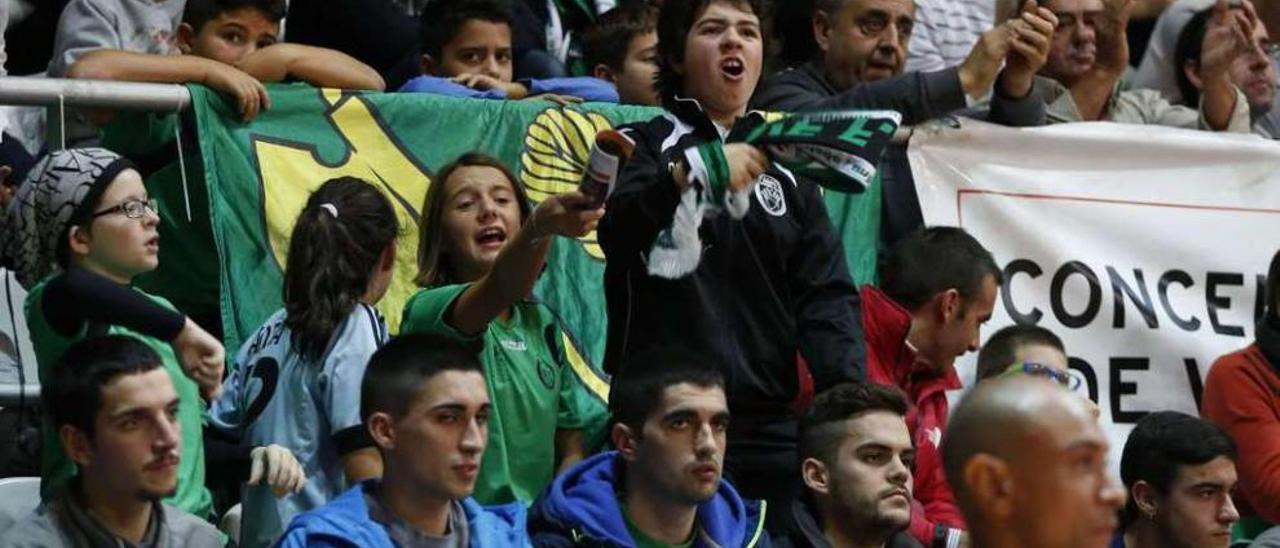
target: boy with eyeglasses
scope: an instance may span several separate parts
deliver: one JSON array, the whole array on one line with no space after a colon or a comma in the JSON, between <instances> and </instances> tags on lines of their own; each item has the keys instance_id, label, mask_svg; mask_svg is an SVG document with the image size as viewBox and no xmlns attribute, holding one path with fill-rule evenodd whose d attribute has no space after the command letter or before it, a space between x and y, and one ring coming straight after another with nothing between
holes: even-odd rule
<instances>
[{"instance_id":1,"label":"boy with eyeglasses","mask_svg":"<svg viewBox=\"0 0 1280 548\"><path fill-rule=\"evenodd\" d=\"M1102 411L1089 397L1083 386L1082 377L1071 374L1067 355L1062 340L1050 330L1036 325L1012 325L1001 329L992 335L982 346L978 356L975 383L997 378L1021 375L1045 377L1087 399L1089 407L1097 418Z\"/></svg>"},{"instance_id":2,"label":"boy with eyeglasses","mask_svg":"<svg viewBox=\"0 0 1280 548\"><path fill-rule=\"evenodd\" d=\"M129 287L135 277L158 266L158 216L139 175L129 161L106 149L90 148L55 151L33 168L2 224L0 247L4 261L15 270L20 281L30 289L26 303L27 320L39 365L42 385L51 377L58 358L75 342L93 335L122 334L141 340L158 355L181 401L176 416L182 428L176 490L165 502L203 518L211 515L212 498L205 486L205 452L202 437L204 402L220 391L224 354L222 344L173 308L168 301ZM59 443L56 429L46 422L42 455L42 498L52 501L77 470ZM297 463L292 456L253 448L244 462L264 469L272 485L300 486Z\"/></svg>"}]
</instances>

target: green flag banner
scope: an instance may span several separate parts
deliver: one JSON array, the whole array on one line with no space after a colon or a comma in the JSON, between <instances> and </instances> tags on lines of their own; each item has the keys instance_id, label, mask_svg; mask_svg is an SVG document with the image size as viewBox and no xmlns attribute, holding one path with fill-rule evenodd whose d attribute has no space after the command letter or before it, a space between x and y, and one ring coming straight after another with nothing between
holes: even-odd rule
<instances>
[{"instance_id":1,"label":"green flag banner","mask_svg":"<svg viewBox=\"0 0 1280 548\"><path fill-rule=\"evenodd\" d=\"M541 101L488 101L415 94L352 93L293 85L270 86L272 106L251 123L243 124L223 96L200 86L191 86L205 186L192 194L208 201L193 210L208 215L217 253L222 317L229 353L280 306L284 263L291 229L310 192L330 177L355 176L381 187L395 206L404 229L397 246L396 273L391 287L379 307L396 333L404 302L413 292L422 202L437 170L464 152L481 151L503 159L518 175L535 203L552 194L577 189L596 131L661 115L659 109L599 104L561 106ZM603 281L604 257L593 232L578 240L557 239L535 294L559 315L568 337L568 359L574 366L595 369L603 355L606 333ZM872 280L879 223L879 185L877 181L861 194L826 193L834 224L843 235L852 271L860 282ZM180 212L183 204L168 204L166 211Z\"/></svg>"}]
</instances>

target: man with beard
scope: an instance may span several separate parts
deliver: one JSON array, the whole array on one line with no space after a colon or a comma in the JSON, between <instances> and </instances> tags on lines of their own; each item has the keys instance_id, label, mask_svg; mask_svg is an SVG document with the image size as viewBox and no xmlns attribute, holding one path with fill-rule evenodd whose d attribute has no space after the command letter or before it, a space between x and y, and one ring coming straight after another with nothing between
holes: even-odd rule
<instances>
[{"instance_id":1,"label":"man with beard","mask_svg":"<svg viewBox=\"0 0 1280 548\"><path fill-rule=\"evenodd\" d=\"M617 449L587 459L558 476L532 507L528 525L535 546L740 547L769 546L763 531L765 505L743 500L731 484L721 478L729 419L723 378L709 358L678 347L660 347L632 356L612 381L609 405L614 424L610 438Z\"/></svg>"},{"instance_id":2,"label":"man with beard","mask_svg":"<svg viewBox=\"0 0 1280 548\"><path fill-rule=\"evenodd\" d=\"M1198 109L1172 105L1155 90L1121 90L1119 84L1129 61L1126 28L1135 0L1050 0L1047 5L1059 20L1047 62L1040 71L1049 122L1106 121L1245 133L1249 131L1249 102L1230 80L1230 68L1235 59L1255 49L1251 36L1258 19L1251 7L1235 11L1228 10L1227 0L1219 0L1213 9L1204 37L1198 75L1202 83L1202 95Z\"/></svg>"},{"instance_id":3,"label":"man with beard","mask_svg":"<svg viewBox=\"0 0 1280 548\"><path fill-rule=\"evenodd\" d=\"M222 547L221 535L212 525L160 500L176 491L182 424L176 419L180 400L159 357L145 344L131 337L113 335L83 340L71 346L52 370L51 378L43 385L45 407L62 447L78 467L78 473L59 494L2 534L4 548L77 546Z\"/></svg>"},{"instance_id":4,"label":"man with beard","mask_svg":"<svg viewBox=\"0 0 1280 548\"><path fill-rule=\"evenodd\" d=\"M942 448L945 470L970 531L973 548L1105 548L1116 527L1116 513L1124 503L1124 489L1109 475L1107 463L1108 440L1085 401L1048 379L1021 375L990 380L977 385L954 410Z\"/></svg>"},{"instance_id":5,"label":"man with beard","mask_svg":"<svg viewBox=\"0 0 1280 548\"><path fill-rule=\"evenodd\" d=\"M1236 446L1227 434L1215 425L1199 418L1172 411L1162 411L1148 415L1139 421L1126 440L1119 470L1129 496L1122 517L1123 525L1113 541L1112 548L1224 548L1230 545L1232 525L1240 518L1230 495L1236 483Z\"/></svg>"},{"instance_id":6,"label":"man with beard","mask_svg":"<svg viewBox=\"0 0 1280 548\"><path fill-rule=\"evenodd\" d=\"M1229 76L1232 83L1241 89L1248 101L1251 122L1255 133L1271 139L1280 138L1271 117L1266 116L1273 108L1276 92L1277 80L1280 79L1272 55L1276 53L1263 22L1259 20L1255 26L1251 37L1254 47L1251 51L1235 59L1229 70ZM1200 64L1202 45L1212 11L1208 8L1193 15L1181 32L1175 51L1175 61L1180 70L1177 74L1177 83L1185 104L1194 105L1199 104L1203 82ZM1233 7L1232 11L1242 10L1242 7Z\"/></svg>"},{"instance_id":7,"label":"man with beard","mask_svg":"<svg viewBox=\"0 0 1280 548\"><path fill-rule=\"evenodd\" d=\"M913 548L921 546L904 531L911 520L912 474L915 452L904 418L908 410L906 399L897 389L873 384L844 384L818 395L801 425L801 475L807 492L789 508L788 530L784 536L775 539L775 546Z\"/></svg>"}]
</instances>

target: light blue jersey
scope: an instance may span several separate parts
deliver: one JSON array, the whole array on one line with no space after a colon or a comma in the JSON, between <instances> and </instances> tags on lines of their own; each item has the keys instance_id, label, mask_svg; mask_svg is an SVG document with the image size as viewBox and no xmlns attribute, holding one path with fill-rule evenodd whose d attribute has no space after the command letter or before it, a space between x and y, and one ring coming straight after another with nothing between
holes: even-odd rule
<instances>
[{"instance_id":1,"label":"light blue jersey","mask_svg":"<svg viewBox=\"0 0 1280 548\"><path fill-rule=\"evenodd\" d=\"M369 357L389 338L384 321L374 308L359 303L339 327L319 364L305 360L293 348L291 333L284 323L287 314L283 309L274 314L241 347L223 385L223 394L208 410L209 425L237 436L250 447L278 444L292 450L308 478L302 492L277 499L267 485L245 486L240 545L249 548L269 546L295 515L321 506L347 489L341 455L360 446L359 440L367 439L360 421L360 386Z\"/></svg>"}]
</instances>

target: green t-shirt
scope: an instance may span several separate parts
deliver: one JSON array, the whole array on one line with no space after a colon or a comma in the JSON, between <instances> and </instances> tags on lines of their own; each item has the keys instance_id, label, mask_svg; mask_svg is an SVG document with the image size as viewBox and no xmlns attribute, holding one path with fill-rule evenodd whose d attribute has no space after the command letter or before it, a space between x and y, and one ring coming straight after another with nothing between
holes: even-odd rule
<instances>
[{"instance_id":1,"label":"green t-shirt","mask_svg":"<svg viewBox=\"0 0 1280 548\"><path fill-rule=\"evenodd\" d=\"M687 548L693 545L696 535L691 535L687 541L681 544L669 544L658 541L652 538L640 529L634 524L624 506L619 501L619 507L623 516L628 531L635 544L636 548Z\"/></svg>"},{"instance_id":2,"label":"green t-shirt","mask_svg":"<svg viewBox=\"0 0 1280 548\"><path fill-rule=\"evenodd\" d=\"M473 497L483 504L500 504L518 500L529 504L549 484L555 473L555 435L557 430L589 430L608 419L602 398L586 387L601 381L581 377L595 374L587 368L577 368L570 365L559 342L563 338L551 312L539 303L523 301L513 307L510 320L495 319L481 336L466 337L446 322L445 315L468 284L438 287L418 292L407 301L401 324L401 333L432 333L471 343L484 340L480 354L492 407L489 424L489 437Z\"/></svg>"},{"instance_id":3,"label":"green t-shirt","mask_svg":"<svg viewBox=\"0 0 1280 548\"><path fill-rule=\"evenodd\" d=\"M202 432L205 405L199 394L198 386L185 375L170 345L163 341L116 326L108 326L105 333L131 336L145 343L158 354L173 383L179 398L178 420L181 428L181 454L177 477L177 492L165 502L197 516L206 517L212 515L212 497L205 485L205 460ZM46 382L51 367L72 344L89 336L90 327L86 326L72 338L63 337L54 331L45 318L40 302L47 284L51 278L47 278L29 292L25 305L29 330L39 366L40 383ZM55 429L49 422L46 414L43 431L41 496L45 501L51 500L56 494L76 473L75 465L64 452ZM171 311L173 307L168 301L136 290Z\"/></svg>"}]
</instances>

